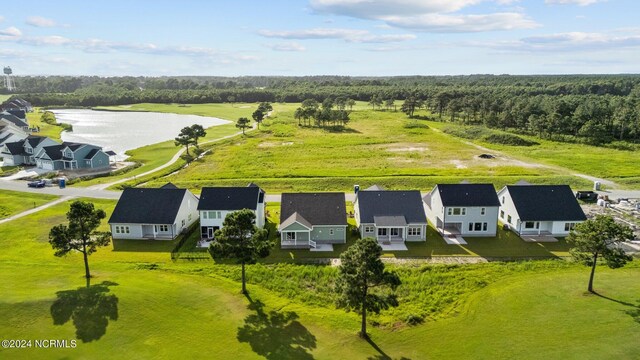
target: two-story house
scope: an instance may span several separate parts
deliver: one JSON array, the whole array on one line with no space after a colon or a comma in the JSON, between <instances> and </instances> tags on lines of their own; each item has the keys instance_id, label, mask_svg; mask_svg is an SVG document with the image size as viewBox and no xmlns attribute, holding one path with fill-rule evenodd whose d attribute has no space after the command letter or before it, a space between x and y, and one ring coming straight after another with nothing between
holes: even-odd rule
<instances>
[{"instance_id":1,"label":"two-story house","mask_svg":"<svg viewBox=\"0 0 640 360\"><path fill-rule=\"evenodd\" d=\"M201 231L201 238L208 240L214 239L215 231L221 228L225 218L228 213L240 210L247 209L252 210L256 216L256 226L261 229L265 224L265 192L259 187L254 184L250 184L246 187L203 187L201 193L198 207Z\"/></svg>"},{"instance_id":2,"label":"two-story house","mask_svg":"<svg viewBox=\"0 0 640 360\"><path fill-rule=\"evenodd\" d=\"M6 143L0 147L0 155L4 160L4 166L30 165L35 165L36 162L34 156L47 146L54 146L58 144L50 138L32 135L28 135L25 139L16 142Z\"/></svg>"},{"instance_id":3,"label":"two-story house","mask_svg":"<svg viewBox=\"0 0 640 360\"><path fill-rule=\"evenodd\" d=\"M423 197L425 209L428 218L436 229L444 236L455 235L465 236L492 237L496 235L497 230L499 201L494 186L490 184L437 184L432 191Z\"/></svg>"},{"instance_id":4,"label":"two-story house","mask_svg":"<svg viewBox=\"0 0 640 360\"><path fill-rule=\"evenodd\" d=\"M58 145L43 147L34 158L38 168L49 170L75 169L92 168L90 169L107 167L111 164L109 156L104 152L101 147L95 145L80 143L65 142Z\"/></svg>"}]
</instances>

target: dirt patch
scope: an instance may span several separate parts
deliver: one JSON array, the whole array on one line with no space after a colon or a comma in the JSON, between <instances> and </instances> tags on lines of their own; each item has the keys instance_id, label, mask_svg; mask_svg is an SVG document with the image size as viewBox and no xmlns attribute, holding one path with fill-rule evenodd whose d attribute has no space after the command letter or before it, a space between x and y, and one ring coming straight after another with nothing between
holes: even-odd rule
<instances>
[{"instance_id":1,"label":"dirt patch","mask_svg":"<svg viewBox=\"0 0 640 360\"><path fill-rule=\"evenodd\" d=\"M420 144L397 144L392 147L390 147L385 150L392 152L425 152L429 150L429 148Z\"/></svg>"},{"instance_id":2,"label":"dirt patch","mask_svg":"<svg viewBox=\"0 0 640 360\"><path fill-rule=\"evenodd\" d=\"M457 169L464 169L469 167L463 162L464 161L459 160L451 160L450 163L454 165Z\"/></svg>"},{"instance_id":3,"label":"dirt patch","mask_svg":"<svg viewBox=\"0 0 640 360\"><path fill-rule=\"evenodd\" d=\"M259 146L256 147L263 148L270 148L280 146L290 146L294 144L294 142L280 142L282 143L274 142L263 142L257 145Z\"/></svg>"}]
</instances>

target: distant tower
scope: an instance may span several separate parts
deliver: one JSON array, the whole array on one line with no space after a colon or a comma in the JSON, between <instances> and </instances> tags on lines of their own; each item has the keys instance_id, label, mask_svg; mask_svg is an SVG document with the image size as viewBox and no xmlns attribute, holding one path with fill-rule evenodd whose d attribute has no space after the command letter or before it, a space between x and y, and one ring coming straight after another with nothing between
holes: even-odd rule
<instances>
[{"instance_id":1,"label":"distant tower","mask_svg":"<svg viewBox=\"0 0 640 360\"><path fill-rule=\"evenodd\" d=\"M4 83L5 89L6 87L8 91L12 91L15 90L15 83L12 74L12 70L9 66L5 66L7 67L4 67Z\"/></svg>"}]
</instances>

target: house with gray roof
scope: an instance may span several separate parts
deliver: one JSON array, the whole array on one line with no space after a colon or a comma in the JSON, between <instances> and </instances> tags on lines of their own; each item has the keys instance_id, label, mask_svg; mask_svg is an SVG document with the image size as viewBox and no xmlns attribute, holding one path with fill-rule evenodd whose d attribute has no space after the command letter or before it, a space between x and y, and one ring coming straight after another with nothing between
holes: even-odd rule
<instances>
[{"instance_id":1,"label":"house with gray roof","mask_svg":"<svg viewBox=\"0 0 640 360\"><path fill-rule=\"evenodd\" d=\"M172 240L185 231L198 220L198 198L188 190L168 187L163 188L128 188L124 190L108 222L110 226L113 239L133 239Z\"/></svg>"},{"instance_id":2,"label":"house with gray roof","mask_svg":"<svg viewBox=\"0 0 640 360\"><path fill-rule=\"evenodd\" d=\"M332 244L346 244L347 230L347 219L345 199L345 194L341 192L334 193L283 193L281 197L281 206L279 230L281 239L281 248L290 249L333 250Z\"/></svg>"},{"instance_id":3,"label":"house with gray roof","mask_svg":"<svg viewBox=\"0 0 640 360\"><path fill-rule=\"evenodd\" d=\"M11 111L20 110L26 112L33 112L33 107L31 103L23 99L19 98L12 98L5 101L0 107L5 111Z\"/></svg>"},{"instance_id":4,"label":"house with gray roof","mask_svg":"<svg viewBox=\"0 0 640 360\"><path fill-rule=\"evenodd\" d=\"M54 140L46 137L32 135L28 135L25 139L14 142L5 143L0 146L0 157L3 158L5 166L30 165L36 165L35 154L38 154L44 147L58 145Z\"/></svg>"},{"instance_id":5,"label":"house with gray roof","mask_svg":"<svg viewBox=\"0 0 640 360\"><path fill-rule=\"evenodd\" d=\"M522 236L550 235L556 237L563 237L568 235L575 225L586 220L586 217L574 194L568 185L507 185L497 193L500 202L499 219L513 231Z\"/></svg>"},{"instance_id":6,"label":"house with gray roof","mask_svg":"<svg viewBox=\"0 0 640 360\"><path fill-rule=\"evenodd\" d=\"M383 245L398 243L403 244L407 241L425 241L428 222L425 213L420 192L416 190L364 190L356 192L356 197L354 203L354 216L362 237L374 237Z\"/></svg>"},{"instance_id":7,"label":"house with gray roof","mask_svg":"<svg viewBox=\"0 0 640 360\"><path fill-rule=\"evenodd\" d=\"M60 170L89 169L104 168L110 166L110 157L98 146L89 144L68 142L44 147L34 156L35 161L38 168L50 170Z\"/></svg>"},{"instance_id":8,"label":"house with gray roof","mask_svg":"<svg viewBox=\"0 0 640 360\"><path fill-rule=\"evenodd\" d=\"M462 183L460 184L437 184L432 191L423 197L425 211L430 222L441 234L446 236L457 235L468 237L491 237L496 236L497 230L499 202L494 186L490 184L476 184Z\"/></svg>"},{"instance_id":9,"label":"house with gray roof","mask_svg":"<svg viewBox=\"0 0 640 360\"><path fill-rule=\"evenodd\" d=\"M256 226L261 229L265 224L265 192L261 188L251 182L247 187L203 187L201 193L197 210L199 211L201 231L201 239L208 240L214 239L215 231L221 228L226 217L229 213L240 210L248 209L254 212L256 216Z\"/></svg>"}]
</instances>

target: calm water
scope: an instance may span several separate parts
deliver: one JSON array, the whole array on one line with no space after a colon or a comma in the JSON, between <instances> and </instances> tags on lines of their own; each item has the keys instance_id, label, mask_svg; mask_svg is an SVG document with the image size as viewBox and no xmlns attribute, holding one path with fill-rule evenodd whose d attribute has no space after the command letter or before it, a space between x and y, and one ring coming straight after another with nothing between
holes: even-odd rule
<instances>
[{"instance_id":1,"label":"calm water","mask_svg":"<svg viewBox=\"0 0 640 360\"><path fill-rule=\"evenodd\" d=\"M117 153L119 159L126 158L125 151L156 143L174 139L183 127L195 124L199 124L206 128L229 123L229 121L211 117L205 117L193 115L185 115L165 113L141 112L121 112L99 111L84 109L62 109L52 110L59 122L71 124L74 132L62 132L62 141L88 143L102 146L105 151L112 150Z\"/></svg>"}]
</instances>

